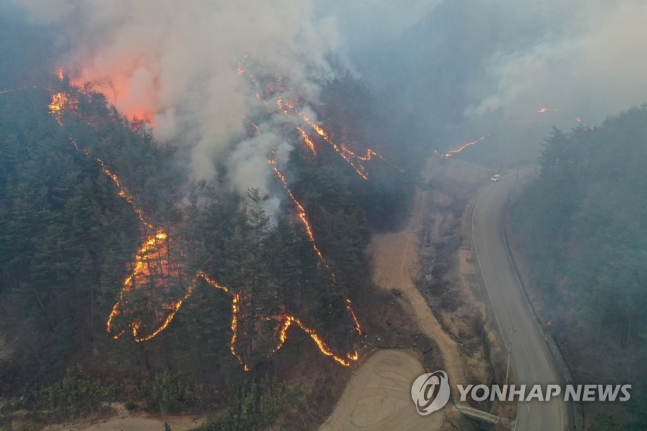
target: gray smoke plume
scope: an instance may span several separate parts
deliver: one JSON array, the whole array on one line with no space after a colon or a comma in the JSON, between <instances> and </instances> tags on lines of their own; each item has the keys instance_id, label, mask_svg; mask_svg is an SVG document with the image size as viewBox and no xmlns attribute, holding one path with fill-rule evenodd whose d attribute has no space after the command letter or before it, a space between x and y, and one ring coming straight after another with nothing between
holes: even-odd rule
<instances>
[{"instance_id":1,"label":"gray smoke plume","mask_svg":"<svg viewBox=\"0 0 647 431\"><path fill-rule=\"evenodd\" d=\"M284 134L286 118L277 112L276 104L263 105L257 97L250 75L279 77L290 86L283 91L298 95L301 104L316 104L320 89L318 83L332 75L325 56L339 45L334 20L313 18L313 0L280 0L269 2L262 0L186 0L182 1L164 0L113 1L95 0L14 0L29 10L35 20L58 25L61 30L60 44L66 48L67 56L60 61L75 83L91 82L123 113L129 116L152 117L156 138L188 146L192 177L212 179L216 173L216 166L225 166L230 187L244 193L248 187L256 187L266 194L271 171L267 163L267 151L278 148L284 155L289 149ZM269 110L257 136L247 139L246 116L262 109Z\"/></svg>"},{"instance_id":2,"label":"gray smoke plume","mask_svg":"<svg viewBox=\"0 0 647 431\"><path fill-rule=\"evenodd\" d=\"M608 115L647 101L647 89L642 82L647 59L643 46L647 36L647 4L640 0L590 0L523 2L508 0L368 0L360 3L338 0L239 0L188 1L12 0L26 7L37 20L58 23L65 33L60 42L69 54L61 62L80 81L94 81L125 114L153 113L157 138L188 144L193 177L212 178L219 166L224 167L231 187L242 192L250 185L268 191L264 180L272 175L262 153L286 141L286 117L279 113L274 100L263 106L248 75L284 77L286 96L298 95L301 105L317 104L320 83L332 75L326 56L331 51L354 62L349 66L367 81L383 105L396 99L418 119L422 136L401 136L443 150L486 134L489 138L469 151L492 163L504 163L503 158L533 160L538 144L554 125L565 129L598 123ZM245 115L268 111L256 137L247 140ZM240 62L247 59L244 77L236 73Z\"/></svg>"},{"instance_id":3,"label":"gray smoke plume","mask_svg":"<svg viewBox=\"0 0 647 431\"><path fill-rule=\"evenodd\" d=\"M589 123L598 122L610 114L647 101L647 88L638 84L643 80L647 59L644 53L644 42L647 38L647 3L631 1L580 4L570 14L569 26L562 34L550 35L532 45L528 50L507 54L497 53L490 58L489 70L498 80L497 90L466 110L467 115L481 115L501 109L512 119L519 119L518 112L534 113L542 108L548 108L545 113L560 112L555 117L571 121L577 117Z\"/></svg>"}]
</instances>

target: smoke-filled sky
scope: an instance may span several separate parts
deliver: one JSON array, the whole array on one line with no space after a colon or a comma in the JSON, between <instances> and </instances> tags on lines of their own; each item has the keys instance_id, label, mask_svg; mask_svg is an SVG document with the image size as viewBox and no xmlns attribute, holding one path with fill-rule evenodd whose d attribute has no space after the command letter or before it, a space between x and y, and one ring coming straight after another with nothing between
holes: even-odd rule
<instances>
[{"instance_id":1,"label":"smoke-filled sky","mask_svg":"<svg viewBox=\"0 0 647 431\"><path fill-rule=\"evenodd\" d=\"M337 48L337 35L331 20L314 18L312 1L281 0L270 2L261 0L177 1L142 0L134 1L74 0L25 0L20 2L30 10L36 20L56 23L61 28L60 41L66 53L60 62L75 83L92 82L126 115L154 119L156 137L191 146L190 163L193 176L200 178L213 178L216 173L216 163L226 167L229 183L243 195L249 187L259 187L262 194L267 192L266 180L271 175L266 154L273 149L289 149L282 134L282 116L278 114L266 118L260 126L260 135L250 139L245 138L245 117L261 105L249 75L280 77L290 85L283 92L297 95L305 102L316 103L319 91L318 82L331 74L324 56ZM244 65L244 75L238 71ZM270 103L269 110L277 109Z\"/></svg>"},{"instance_id":2,"label":"smoke-filled sky","mask_svg":"<svg viewBox=\"0 0 647 431\"><path fill-rule=\"evenodd\" d=\"M597 124L607 116L647 101L647 88L643 84L647 53L643 47L647 34L647 2L634 0L592 0L519 2L510 0L453 0L440 3L431 2L429 12L389 42L371 45L364 42L351 48L351 56L360 64L358 68L375 88L381 88L388 97L400 97L421 120L432 146L443 148L484 135L490 137L471 152L484 151L490 162L501 160L502 154L531 160L536 154L537 143L550 132L553 125L566 129L580 125ZM386 13L381 19L388 20Z\"/></svg>"},{"instance_id":3,"label":"smoke-filled sky","mask_svg":"<svg viewBox=\"0 0 647 431\"><path fill-rule=\"evenodd\" d=\"M493 162L505 152L523 160L553 125L564 128L597 123L609 115L647 101L647 87L642 83L646 68L647 2L636 0L592 0L519 2L511 0L407 0L401 3L388 0L347 1L337 0L216 0L116 1L94 0L13 0L28 9L33 19L60 27L58 43L65 54L61 62L75 80L95 82L125 114L154 115L156 137L187 145L193 176L211 178L220 166L225 166L230 185L241 192L252 186L267 192L266 181L271 175L264 156L274 146L288 152L284 118L279 114L266 117L257 137L245 139L245 117L261 108L251 81L237 72L241 61L247 54L246 73L285 77L286 93L299 96L302 105L316 106L322 83L334 73L326 60L332 52L343 60L345 66L364 78L383 103L396 99L415 116L423 131L422 135L405 137L440 150L485 134L490 137L472 151L489 151Z\"/></svg>"}]
</instances>

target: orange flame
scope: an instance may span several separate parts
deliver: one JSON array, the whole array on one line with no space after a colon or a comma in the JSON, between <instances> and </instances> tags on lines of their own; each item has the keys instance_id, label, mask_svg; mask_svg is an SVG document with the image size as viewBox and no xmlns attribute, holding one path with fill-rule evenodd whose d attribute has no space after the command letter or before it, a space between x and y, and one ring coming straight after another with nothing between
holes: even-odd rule
<instances>
[{"instance_id":1,"label":"orange flame","mask_svg":"<svg viewBox=\"0 0 647 431\"><path fill-rule=\"evenodd\" d=\"M48 105L48 109L60 126L62 126L62 116L64 108L68 105L68 99L66 94L61 92L53 94L51 103Z\"/></svg>"},{"instance_id":2,"label":"orange flame","mask_svg":"<svg viewBox=\"0 0 647 431\"><path fill-rule=\"evenodd\" d=\"M82 76L71 79L71 84L80 87L88 84L92 86L94 90L102 93L110 104L115 106L120 113L125 117L134 122L141 121L147 123L154 128L155 126L154 118L156 113L159 89L156 84L152 84L152 86L144 91L139 90L135 90L135 86L132 81L132 72L135 70L121 70L116 69L108 71L104 70L99 71L95 70L84 70Z\"/></svg>"},{"instance_id":3,"label":"orange flame","mask_svg":"<svg viewBox=\"0 0 647 431\"><path fill-rule=\"evenodd\" d=\"M352 304L350 299L346 299L346 308L349 313L350 314L355 325L355 329L358 333L358 335L361 335L362 333L361 327L359 322L352 308Z\"/></svg>"},{"instance_id":4,"label":"orange flame","mask_svg":"<svg viewBox=\"0 0 647 431\"><path fill-rule=\"evenodd\" d=\"M368 180L368 175L363 166L355 163L353 159L358 157L351 151L346 150L338 145L332 140L327 132L320 126L315 123L308 117L302 113L301 118L316 131L322 139L331 145L334 150L354 169L357 174L365 180Z\"/></svg>"},{"instance_id":5,"label":"orange flame","mask_svg":"<svg viewBox=\"0 0 647 431\"><path fill-rule=\"evenodd\" d=\"M370 161L374 155L379 158L397 170L404 172L402 169L396 167L372 149L367 150L366 156L359 156L343 144L339 145L331 139L330 135L320 126L313 121L304 113L297 110L299 100L295 97L293 101L285 101L283 97L279 97L276 101L277 108L283 114L294 122L292 114L295 110L299 117L304 121L326 142L348 163L359 176L368 181L368 174L365 167L359 162ZM307 148L316 156L317 154L315 145L306 132L300 126L295 126L297 130L300 134ZM249 79L252 81L256 89L256 97L267 107L268 103L261 95L261 90L260 85L253 75L248 74ZM246 54L238 65L238 72L239 76L245 76L245 67L248 58ZM282 90L282 84L279 79L278 86Z\"/></svg>"},{"instance_id":6,"label":"orange flame","mask_svg":"<svg viewBox=\"0 0 647 431\"><path fill-rule=\"evenodd\" d=\"M486 138L483 135L482 137L474 141L463 144L456 148L451 150L444 154L444 157L449 158L456 154L457 154L469 147L477 144Z\"/></svg>"},{"instance_id":7,"label":"orange flame","mask_svg":"<svg viewBox=\"0 0 647 431\"><path fill-rule=\"evenodd\" d=\"M344 152L348 154L352 157L362 161L371 161L373 156L377 157L390 166L395 169L401 172L404 172L404 170L396 166L390 162L384 157L378 153L374 150L370 148L366 150L366 156L360 156L355 153L344 145L340 146Z\"/></svg>"},{"instance_id":8,"label":"orange flame","mask_svg":"<svg viewBox=\"0 0 647 431\"><path fill-rule=\"evenodd\" d=\"M101 158L92 156L89 150L80 147L74 139L70 137L71 142L76 150L95 160L100 165L102 170L113 182L118 190L118 195L126 200L131 206L146 229L152 232L136 252L133 272L124 280L122 289L119 295L119 300L113 307L107 322L107 330L111 334L115 317L121 314L120 305L128 302L124 295L136 286L146 286L152 282L157 288L163 288L165 279L172 277L182 277L183 267L178 263L169 263L168 234L161 229L155 229L151 223L147 221L142 210L135 205L135 199L123 185L118 175L109 169ZM153 338L168 326L181 306L183 301L190 296L193 290L192 284L186 290L184 298L163 306L168 312L158 327L148 335L140 336L139 334L142 323L140 319L135 319L130 325L136 342L146 341ZM74 105L66 94L58 92L52 96L52 101L48 107L51 113L62 128L62 112ZM158 276L157 280L152 280L152 272ZM123 331L113 337L118 338L125 332Z\"/></svg>"},{"instance_id":9,"label":"orange flame","mask_svg":"<svg viewBox=\"0 0 647 431\"><path fill-rule=\"evenodd\" d=\"M545 113L549 110L545 107L541 108L541 109L536 112L538 113Z\"/></svg>"},{"instance_id":10,"label":"orange flame","mask_svg":"<svg viewBox=\"0 0 647 431\"><path fill-rule=\"evenodd\" d=\"M314 157L317 155L316 148L313 142L308 135L301 127L297 126L296 125L297 130L298 130L307 149L311 151Z\"/></svg>"},{"instance_id":11,"label":"orange flame","mask_svg":"<svg viewBox=\"0 0 647 431\"><path fill-rule=\"evenodd\" d=\"M119 301L114 305L107 322L107 332L112 334L114 327L114 319L123 313L122 306L128 304L126 294L134 289L159 289L168 290L168 280L181 280L186 277L184 273L184 266L179 262L173 262L170 256L168 235L160 228L156 233L148 237L135 256L135 265L131 274L124 280L122 289L119 295ZM140 335L140 329L142 325L141 319L134 319L130 324L136 342L148 341L167 328L186 299L190 297L194 289L194 282L186 288L185 294L180 299L161 305L166 311L166 316L161 317L161 323L158 322L157 327L147 335ZM112 338L118 339L122 335L123 331Z\"/></svg>"},{"instance_id":12,"label":"orange flame","mask_svg":"<svg viewBox=\"0 0 647 431\"><path fill-rule=\"evenodd\" d=\"M284 188L290 197L298 211L298 216L305 228L308 236L319 259L325 263L325 260L321 252L315 242L314 234L311 226L308 221L305 209L297 199L289 188L286 178L279 170L276 165L276 161L271 158L267 161L272 167L275 173L282 183Z\"/></svg>"},{"instance_id":13,"label":"orange flame","mask_svg":"<svg viewBox=\"0 0 647 431\"><path fill-rule=\"evenodd\" d=\"M334 354L332 351L322 339L314 330L303 325L297 317L290 315L284 315L280 324L277 328L279 335L279 343L272 349L271 354L281 349L287 339L287 330L292 323L296 323L300 328L310 336L323 354L329 356L342 365L349 366L349 362ZM238 323L240 310L241 296L242 293L236 293L232 295L232 316L231 325L232 337L230 343L230 351L244 367L245 371L249 371L249 366L245 364L242 358L236 349L236 345L239 327ZM203 278L207 282L213 286L231 295L229 290L225 287L220 285L205 274L199 270L198 276ZM347 354L348 359L355 361L360 357L356 351ZM347 304L350 310L350 300ZM353 318L357 321L353 313Z\"/></svg>"},{"instance_id":14,"label":"orange flame","mask_svg":"<svg viewBox=\"0 0 647 431\"><path fill-rule=\"evenodd\" d=\"M274 350L275 352L281 349L287 339L287 331L292 324L294 323L305 332L308 334L318 347L323 354L330 357L340 364L347 367L350 366L350 361L336 355L321 338L316 332L316 331L306 326L296 317L288 315L284 317L284 318L279 330L279 343ZM349 360L356 361L359 357L358 352L347 353L347 357Z\"/></svg>"},{"instance_id":15,"label":"orange flame","mask_svg":"<svg viewBox=\"0 0 647 431\"><path fill-rule=\"evenodd\" d=\"M81 148L74 139L69 137L76 150L97 161L104 172L118 188L118 194L130 204L147 230L154 232L148 236L136 253L132 272L123 282L118 301L113 306L106 324L107 333L113 333L116 318L124 313L123 306L128 305L126 294L140 286L167 290L166 281L170 279L185 279L184 266L181 262L170 262L169 235L162 229L155 229L135 203L135 199L126 189L117 175L107 167L103 160L97 157L93 157L88 149ZM135 341L139 343L151 340L167 328L173 320L185 301L191 296L195 289L197 279L201 278L214 287L232 296L232 310L230 350L248 372L250 369L236 349L239 327L239 317L241 302L241 293L233 293L226 287L219 284L201 271L198 271L192 282L188 286L181 298L161 306L167 313L158 322L155 329L146 334L140 334L144 325L140 318L133 318L129 324ZM323 354L329 356L342 365L349 366L349 360L355 361L359 358L357 351L346 354L348 360L336 355L313 329L307 327L295 316L284 316L277 330L279 334L279 341L272 353L281 348L287 339L287 330L291 324L295 323L310 336ZM296 199L289 189L285 178L272 160L274 171L281 180L299 212L299 216L305 227L314 249L321 260L325 262L321 253L314 242L314 236L303 207ZM62 112L72 106L66 93L55 93L49 106L50 111L62 127ZM357 332L361 334L359 323L351 307L351 301L347 300L346 307L354 322ZM115 340L125 333L125 329L112 336Z\"/></svg>"},{"instance_id":16,"label":"orange flame","mask_svg":"<svg viewBox=\"0 0 647 431\"><path fill-rule=\"evenodd\" d=\"M232 314L231 327L232 335L230 343L230 351L238 360L243 366L245 371L249 371L248 365L244 363L243 359L237 352L235 347L238 334L238 317L240 309L240 294L237 293L232 295ZM201 278L214 287L228 294L231 293L227 287L221 285L207 275L202 271L198 271L197 276Z\"/></svg>"},{"instance_id":17,"label":"orange flame","mask_svg":"<svg viewBox=\"0 0 647 431\"><path fill-rule=\"evenodd\" d=\"M284 188L290 197L298 211L298 215L303 224L315 252L330 274L332 280L335 281L336 277L316 244L312 228L307 218L306 212L304 208L294 195L288 186L287 181L283 173L277 168L275 160L271 157L267 161L272 167L275 173L282 183ZM350 299L346 299L346 308L354 323L355 329L360 336L362 332L360 324L352 308L352 304Z\"/></svg>"}]
</instances>

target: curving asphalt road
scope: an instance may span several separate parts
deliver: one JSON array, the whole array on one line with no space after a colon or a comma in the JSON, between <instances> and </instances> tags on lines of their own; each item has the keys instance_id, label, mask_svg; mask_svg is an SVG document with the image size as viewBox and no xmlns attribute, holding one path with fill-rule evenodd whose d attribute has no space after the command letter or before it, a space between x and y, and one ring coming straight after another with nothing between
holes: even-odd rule
<instances>
[{"instance_id":1,"label":"curving asphalt road","mask_svg":"<svg viewBox=\"0 0 647 431\"><path fill-rule=\"evenodd\" d=\"M497 182L486 186L477 200L472 214L472 235L478 263L482 273L494 314L505 341L511 352L511 364L514 368L517 385L526 384L528 392L532 384L560 384L560 379L541 332L529 309L508 258L503 237L502 225L505 207L509 194L529 180L535 174L535 169L524 169L504 176ZM560 431L566 430L568 425L567 408L561 396L548 402L531 401L518 403L516 431Z\"/></svg>"}]
</instances>

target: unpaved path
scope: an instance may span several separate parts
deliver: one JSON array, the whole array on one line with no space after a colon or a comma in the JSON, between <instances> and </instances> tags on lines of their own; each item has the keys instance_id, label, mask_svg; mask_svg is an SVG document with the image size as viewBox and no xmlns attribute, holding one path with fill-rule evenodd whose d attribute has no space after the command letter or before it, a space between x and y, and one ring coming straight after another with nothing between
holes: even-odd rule
<instances>
[{"instance_id":1,"label":"unpaved path","mask_svg":"<svg viewBox=\"0 0 647 431\"><path fill-rule=\"evenodd\" d=\"M412 309L418 324L418 330L435 341L444 360L444 367L454 388L456 384L465 384L465 375L457 344L444 331L422 295L412 282L412 275L418 260L417 247L419 236L429 205L429 197L426 191L417 188L414 199L411 218L406 228L400 232L374 235L372 246L376 262L375 279L376 283L382 287L396 289L402 293L402 299L408 303Z\"/></svg>"},{"instance_id":2,"label":"unpaved path","mask_svg":"<svg viewBox=\"0 0 647 431\"><path fill-rule=\"evenodd\" d=\"M99 420L95 422L79 422L71 424L51 425L45 428L44 431L164 431L164 420L161 416L157 416L144 414L131 414L119 406L117 406L118 415L105 420ZM194 429L201 425L206 419L205 417L195 416L166 416L165 419L171 427L173 431L186 431Z\"/></svg>"},{"instance_id":3,"label":"unpaved path","mask_svg":"<svg viewBox=\"0 0 647 431\"><path fill-rule=\"evenodd\" d=\"M319 431L391 431L395 430L410 431L432 431L439 430L443 424L443 415L438 412L429 416L422 416L417 413L410 394L411 384L424 370L420 362L413 352L398 350L380 350L371 356L357 371L347 386L333 413Z\"/></svg>"},{"instance_id":4,"label":"unpaved path","mask_svg":"<svg viewBox=\"0 0 647 431\"><path fill-rule=\"evenodd\" d=\"M319 431L346 431L361 430L365 431L392 430L412 431L423 430L440 430L445 422L445 416L439 412L426 417L418 415L410 398L410 387L415 378L424 372L422 365L413 352L398 350L381 350L372 355L357 371L349 383L333 412ZM464 371L456 343L445 333L423 297L412 282L412 275L418 261L417 243L429 205L429 195L425 190L416 189L411 216L406 228L399 232L375 235L371 244L376 266L375 273L375 282L383 288L396 289L402 294L403 308L413 313L419 330L436 342L444 361L444 367L454 388L456 383L464 383Z\"/></svg>"}]
</instances>

